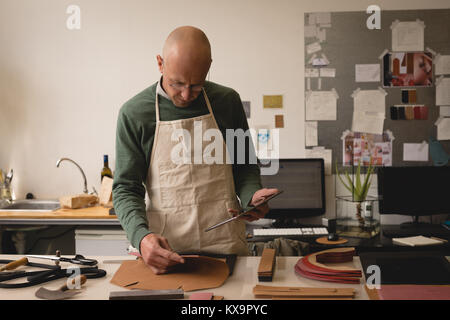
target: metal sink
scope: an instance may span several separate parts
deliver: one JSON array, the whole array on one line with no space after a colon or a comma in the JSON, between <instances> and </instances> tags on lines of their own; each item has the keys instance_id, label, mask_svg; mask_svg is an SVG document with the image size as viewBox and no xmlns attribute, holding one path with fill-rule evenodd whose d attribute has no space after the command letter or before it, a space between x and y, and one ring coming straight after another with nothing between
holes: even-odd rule
<instances>
[{"instance_id":1,"label":"metal sink","mask_svg":"<svg viewBox=\"0 0 450 320\"><path fill-rule=\"evenodd\" d=\"M0 206L0 211L8 211L12 212L16 211L33 212L49 212L60 208L60 204L58 200L37 200L33 199L31 200L15 200L10 203L4 204Z\"/></svg>"}]
</instances>

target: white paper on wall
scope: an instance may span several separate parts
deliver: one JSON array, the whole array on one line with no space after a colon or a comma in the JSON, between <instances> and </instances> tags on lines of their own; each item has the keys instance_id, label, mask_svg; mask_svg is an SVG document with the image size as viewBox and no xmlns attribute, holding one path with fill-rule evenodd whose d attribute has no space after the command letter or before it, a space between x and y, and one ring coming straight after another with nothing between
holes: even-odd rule
<instances>
[{"instance_id":1,"label":"white paper on wall","mask_svg":"<svg viewBox=\"0 0 450 320\"><path fill-rule=\"evenodd\" d=\"M315 24L319 25L323 27L331 27L331 13L329 12L318 12L314 13L309 13L308 16L308 24L311 25L315 25Z\"/></svg>"},{"instance_id":2,"label":"white paper on wall","mask_svg":"<svg viewBox=\"0 0 450 320\"><path fill-rule=\"evenodd\" d=\"M352 131L355 132L377 134L379 135L383 133L384 121L385 118L384 115L375 113L370 113L354 111L353 113L352 126Z\"/></svg>"},{"instance_id":3,"label":"white paper on wall","mask_svg":"<svg viewBox=\"0 0 450 320\"><path fill-rule=\"evenodd\" d=\"M354 102L354 107L352 123L352 132L360 132L376 134L382 134L383 130L385 115L385 97L387 93L381 87L376 90L361 90L358 88L352 95Z\"/></svg>"},{"instance_id":4,"label":"white paper on wall","mask_svg":"<svg viewBox=\"0 0 450 320\"><path fill-rule=\"evenodd\" d=\"M319 69L315 68L306 68L305 71L305 77L319 77Z\"/></svg>"},{"instance_id":5,"label":"white paper on wall","mask_svg":"<svg viewBox=\"0 0 450 320\"><path fill-rule=\"evenodd\" d=\"M440 117L436 122L437 128L437 140L450 140L450 118L444 118Z\"/></svg>"},{"instance_id":6,"label":"white paper on wall","mask_svg":"<svg viewBox=\"0 0 450 320\"><path fill-rule=\"evenodd\" d=\"M436 105L450 105L450 78L445 78L441 75L436 81Z\"/></svg>"},{"instance_id":7,"label":"white paper on wall","mask_svg":"<svg viewBox=\"0 0 450 320\"><path fill-rule=\"evenodd\" d=\"M450 55L442 55L438 54L435 58L434 60L435 66L435 75L437 75L450 74Z\"/></svg>"},{"instance_id":8,"label":"white paper on wall","mask_svg":"<svg viewBox=\"0 0 450 320\"><path fill-rule=\"evenodd\" d=\"M306 121L315 120L336 120L337 116L337 103L338 95L335 89L330 90L332 91L308 91L306 94Z\"/></svg>"},{"instance_id":9,"label":"white paper on wall","mask_svg":"<svg viewBox=\"0 0 450 320\"><path fill-rule=\"evenodd\" d=\"M380 64L356 64L355 67L355 82L380 82Z\"/></svg>"},{"instance_id":10,"label":"white paper on wall","mask_svg":"<svg viewBox=\"0 0 450 320\"><path fill-rule=\"evenodd\" d=\"M429 152L429 148L428 143L424 142L420 143L404 143L403 146L403 161L428 161Z\"/></svg>"},{"instance_id":11,"label":"white paper on wall","mask_svg":"<svg viewBox=\"0 0 450 320\"><path fill-rule=\"evenodd\" d=\"M354 102L354 111L360 112L364 112L381 114L385 115L385 97L387 94L385 90L379 87L378 89L372 90L364 90L356 89L352 95Z\"/></svg>"},{"instance_id":12,"label":"white paper on wall","mask_svg":"<svg viewBox=\"0 0 450 320\"><path fill-rule=\"evenodd\" d=\"M424 51L424 31L425 25L422 21L417 19L416 21L407 21L401 22L397 20L394 21L391 26L392 32L392 51Z\"/></svg>"},{"instance_id":13,"label":"white paper on wall","mask_svg":"<svg viewBox=\"0 0 450 320\"><path fill-rule=\"evenodd\" d=\"M320 77L330 77L334 78L335 76L335 68L320 68Z\"/></svg>"},{"instance_id":14,"label":"white paper on wall","mask_svg":"<svg viewBox=\"0 0 450 320\"><path fill-rule=\"evenodd\" d=\"M331 175L332 173L332 150L330 149L326 149L323 147L316 147L312 149L305 149L305 158L320 158L324 159L325 170L325 174L327 175Z\"/></svg>"},{"instance_id":15,"label":"white paper on wall","mask_svg":"<svg viewBox=\"0 0 450 320\"><path fill-rule=\"evenodd\" d=\"M321 50L322 50L321 46L319 42L315 42L306 46L307 55L308 54L312 54Z\"/></svg>"},{"instance_id":16,"label":"white paper on wall","mask_svg":"<svg viewBox=\"0 0 450 320\"><path fill-rule=\"evenodd\" d=\"M305 37L316 37L317 35L317 27L314 25L305 25L304 28L304 33Z\"/></svg>"},{"instance_id":17,"label":"white paper on wall","mask_svg":"<svg viewBox=\"0 0 450 320\"><path fill-rule=\"evenodd\" d=\"M308 147L313 146L317 146L318 144L318 122L316 121L306 121L305 124L305 146Z\"/></svg>"},{"instance_id":18,"label":"white paper on wall","mask_svg":"<svg viewBox=\"0 0 450 320\"><path fill-rule=\"evenodd\" d=\"M318 27L317 26L316 36L320 43L324 42L326 39L326 29Z\"/></svg>"},{"instance_id":19,"label":"white paper on wall","mask_svg":"<svg viewBox=\"0 0 450 320\"><path fill-rule=\"evenodd\" d=\"M450 106L440 106L440 117L450 117Z\"/></svg>"}]
</instances>

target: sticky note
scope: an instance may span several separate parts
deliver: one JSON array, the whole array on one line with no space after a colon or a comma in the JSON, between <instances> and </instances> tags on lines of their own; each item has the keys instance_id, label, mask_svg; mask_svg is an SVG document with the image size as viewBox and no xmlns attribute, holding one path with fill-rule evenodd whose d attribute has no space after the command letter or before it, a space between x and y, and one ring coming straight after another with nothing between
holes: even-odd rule
<instances>
[{"instance_id":1,"label":"sticky note","mask_svg":"<svg viewBox=\"0 0 450 320\"><path fill-rule=\"evenodd\" d=\"M282 108L283 106L283 96L281 95L264 95L263 98L263 104L264 108Z\"/></svg>"}]
</instances>

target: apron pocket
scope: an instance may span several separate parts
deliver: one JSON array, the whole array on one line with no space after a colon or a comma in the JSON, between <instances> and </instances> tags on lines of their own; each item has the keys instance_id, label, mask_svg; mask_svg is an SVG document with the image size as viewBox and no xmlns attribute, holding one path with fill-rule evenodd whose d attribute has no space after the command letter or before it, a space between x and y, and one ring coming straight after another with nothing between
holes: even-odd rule
<instances>
[{"instance_id":1,"label":"apron pocket","mask_svg":"<svg viewBox=\"0 0 450 320\"><path fill-rule=\"evenodd\" d=\"M158 164L159 171L160 177L160 187L162 188L167 187L165 188L170 188L182 186L186 187L187 186L192 186L192 180L190 166L192 165L186 164L176 164L171 161L163 162Z\"/></svg>"}]
</instances>

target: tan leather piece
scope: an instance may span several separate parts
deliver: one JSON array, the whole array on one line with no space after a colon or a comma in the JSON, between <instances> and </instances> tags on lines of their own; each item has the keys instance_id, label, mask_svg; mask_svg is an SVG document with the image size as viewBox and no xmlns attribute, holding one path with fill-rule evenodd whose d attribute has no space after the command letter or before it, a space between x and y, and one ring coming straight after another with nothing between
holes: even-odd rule
<instances>
[{"instance_id":1,"label":"tan leather piece","mask_svg":"<svg viewBox=\"0 0 450 320\"><path fill-rule=\"evenodd\" d=\"M202 256L195 256L183 256L185 263L175 266L171 272L166 274L156 275L141 259L129 261L124 261L111 280L111 283L129 289L157 290L172 289L177 289L182 288L185 292L190 291L220 287L227 280L229 273L229 269L227 265L223 260Z\"/></svg>"}]
</instances>

